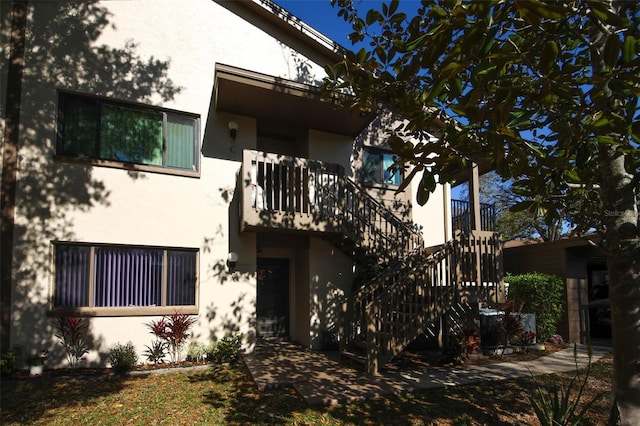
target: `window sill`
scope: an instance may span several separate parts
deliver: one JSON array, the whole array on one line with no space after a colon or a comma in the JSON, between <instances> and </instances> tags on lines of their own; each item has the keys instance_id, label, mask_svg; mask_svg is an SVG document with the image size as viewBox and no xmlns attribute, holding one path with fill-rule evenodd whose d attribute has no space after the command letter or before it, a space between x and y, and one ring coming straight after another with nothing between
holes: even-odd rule
<instances>
[{"instance_id":1,"label":"window sill","mask_svg":"<svg viewBox=\"0 0 640 426\"><path fill-rule=\"evenodd\" d=\"M199 310L197 306L141 306L139 307L75 307L65 307L55 308L47 312L48 317L55 317L58 312L62 311L67 315L79 317L123 317L171 315L177 312L182 314L193 315L197 315Z\"/></svg>"},{"instance_id":2,"label":"window sill","mask_svg":"<svg viewBox=\"0 0 640 426\"><path fill-rule=\"evenodd\" d=\"M143 172L148 172L161 174L195 178L200 178L200 172L183 169L171 168L151 165L147 165L128 163L117 161L86 158L61 155L53 155L54 162L55 161L73 164L86 165L111 168L122 169L130 171Z\"/></svg>"}]
</instances>

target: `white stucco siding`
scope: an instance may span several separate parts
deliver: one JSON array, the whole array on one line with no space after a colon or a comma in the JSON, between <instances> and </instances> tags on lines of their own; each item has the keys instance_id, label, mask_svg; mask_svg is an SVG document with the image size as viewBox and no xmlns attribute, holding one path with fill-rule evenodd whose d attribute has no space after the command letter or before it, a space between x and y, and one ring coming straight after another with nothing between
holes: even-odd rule
<instances>
[{"instance_id":1,"label":"white stucco siding","mask_svg":"<svg viewBox=\"0 0 640 426\"><path fill-rule=\"evenodd\" d=\"M428 201L424 206L420 206L416 200L416 194L415 190L411 193L413 207L412 211L413 215L413 222L421 226L424 242L426 247L442 244L448 240L450 236L445 235L445 224L447 221L445 206L445 202L450 204L450 199L446 195L443 185L438 185L433 193L431 193Z\"/></svg>"},{"instance_id":2,"label":"white stucco siding","mask_svg":"<svg viewBox=\"0 0 640 426\"><path fill-rule=\"evenodd\" d=\"M351 165L352 145L352 139L346 136L313 130L309 130L309 158L339 165L343 167L348 177L352 175Z\"/></svg>"},{"instance_id":3,"label":"white stucco siding","mask_svg":"<svg viewBox=\"0 0 640 426\"><path fill-rule=\"evenodd\" d=\"M301 61L309 70L309 78L318 82L324 75L323 66L314 63L301 53L296 52L287 44L287 40L281 41L212 0L192 0L188 2L171 0L129 0L123 1L107 1L100 4L108 9L116 28L106 28L94 44L123 46L129 41L136 43L136 51L143 58L154 58L171 63L166 76L182 89L175 99L176 107L184 103L197 106L199 111L207 108L213 82L215 62L222 63L287 79L299 81L297 61ZM172 107L173 102L164 101L163 106ZM153 102L163 102L156 97Z\"/></svg>"},{"instance_id":4,"label":"white stucco siding","mask_svg":"<svg viewBox=\"0 0 640 426\"><path fill-rule=\"evenodd\" d=\"M27 34L27 50L22 104L20 165L17 194L12 325L12 343L25 345L26 350L45 348L61 351L53 332L53 321L46 316L52 299L52 241L62 241L195 248L199 249L199 312L193 336L202 342L221 337L228 331L238 330L251 337L255 314L255 234L238 233L238 207L234 192L243 148L256 149L256 119L215 112L212 107L215 63L223 63L297 81L296 60L307 61L312 78L320 78L323 67L309 62L303 54L294 54L287 45L212 1L137 0L133 1L105 1L75 9L69 2L33 2ZM200 177L188 177L55 161L57 94L60 89L159 106L200 115ZM89 363L104 363L109 347L132 340L140 355L153 338L144 324L156 317L90 317L91 351L88 356ZM149 74L117 73L124 59L132 60ZM228 275L225 261L230 250L239 253L238 272ZM230 119L240 124L237 140L231 141L227 126ZM76 19L98 17L107 21L84 27ZM64 361L54 355L51 360Z\"/></svg>"},{"instance_id":5,"label":"white stucco siding","mask_svg":"<svg viewBox=\"0 0 640 426\"><path fill-rule=\"evenodd\" d=\"M310 317L311 337L311 347L315 349L321 349L322 331L335 331L341 302L345 295L350 295L353 276L353 261L333 246L324 240L317 238L311 238L309 254Z\"/></svg>"}]
</instances>

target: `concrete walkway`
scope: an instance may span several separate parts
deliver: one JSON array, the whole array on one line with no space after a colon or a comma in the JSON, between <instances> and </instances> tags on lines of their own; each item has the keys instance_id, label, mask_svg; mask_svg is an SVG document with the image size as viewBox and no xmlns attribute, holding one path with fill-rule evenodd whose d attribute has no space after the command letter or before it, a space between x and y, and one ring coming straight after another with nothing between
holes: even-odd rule
<instances>
[{"instance_id":1,"label":"concrete walkway","mask_svg":"<svg viewBox=\"0 0 640 426\"><path fill-rule=\"evenodd\" d=\"M370 398L400 394L420 389L442 388L486 381L503 380L547 374L574 371L576 366L573 346L555 353L530 361L514 363L504 362L481 365L465 365L447 368L435 367L420 370L408 368L397 371L382 371L380 375L372 376L345 366L337 361L336 353L331 354L307 350L290 343L276 343L257 347L254 353L244 356L244 361L258 389L263 390L272 388L293 386L309 406L331 405L356 401ZM592 363L611 352L611 347L592 346ZM578 345L578 365L581 369L588 364L588 354L586 345Z\"/></svg>"}]
</instances>

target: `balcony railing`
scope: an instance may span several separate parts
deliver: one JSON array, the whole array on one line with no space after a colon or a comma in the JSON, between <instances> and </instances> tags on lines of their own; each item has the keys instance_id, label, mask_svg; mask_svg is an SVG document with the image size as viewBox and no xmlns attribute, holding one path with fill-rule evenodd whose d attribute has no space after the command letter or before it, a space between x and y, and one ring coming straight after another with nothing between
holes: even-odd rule
<instances>
[{"instance_id":1,"label":"balcony railing","mask_svg":"<svg viewBox=\"0 0 640 426\"><path fill-rule=\"evenodd\" d=\"M239 181L242 186L241 230L281 229L320 233L342 234L368 253L386 257L390 253L405 253L423 245L421 234L409 223L404 222L345 175L343 168L338 165L317 161L249 150L244 150L243 157L242 177Z\"/></svg>"},{"instance_id":2,"label":"balcony railing","mask_svg":"<svg viewBox=\"0 0 640 426\"><path fill-rule=\"evenodd\" d=\"M454 231L459 230L467 233L472 230L472 207L470 202L462 200L451 199L452 227ZM480 203L480 227L476 230L490 231L495 232L496 228L496 219L495 204Z\"/></svg>"}]
</instances>

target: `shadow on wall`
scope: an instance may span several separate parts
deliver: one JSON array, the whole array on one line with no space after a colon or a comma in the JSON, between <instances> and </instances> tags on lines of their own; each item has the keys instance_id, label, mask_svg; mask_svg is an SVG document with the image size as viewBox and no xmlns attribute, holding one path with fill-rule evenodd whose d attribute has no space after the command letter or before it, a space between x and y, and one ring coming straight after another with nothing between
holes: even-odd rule
<instances>
[{"instance_id":1,"label":"shadow on wall","mask_svg":"<svg viewBox=\"0 0 640 426\"><path fill-rule=\"evenodd\" d=\"M89 212L96 205L108 206L110 194L105 184L92 175L92 166L70 165L54 161L57 105L55 90L62 89L145 102L158 95L165 101L171 100L180 91L167 76L169 61L141 58L136 52L136 45L133 40L118 48L95 43L108 26L114 27L107 9L93 2L72 3L64 2L35 2L29 6L32 12L31 25L28 30L26 66L23 77L19 175L14 236L14 287L12 295L13 344L22 344L27 351L50 349L52 361L64 359L63 349L55 337L54 323L47 315L50 299L49 287L52 255L50 241L59 240L76 241L73 222L68 219L75 212ZM92 334L90 325L87 340L91 350L103 354L108 350L100 337ZM134 172L128 172L132 180L140 177Z\"/></svg>"},{"instance_id":2,"label":"shadow on wall","mask_svg":"<svg viewBox=\"0 0 640 426\"><path fill-rule=\"evenodd\" d=\"M359 184L363 186L371 196L383 204L399 218L406 222L411 221L411 184L401 193L395 194L395 187L387 187L383 185L367 185L363 183L366 172L364 161L364 153L365 147L379 148L385 150L391 150L386 140L389 130L394 123L392 116L379 115L374 120L354 141L351 160L354 167L352 171L354 180ZM404 176L408 174L408 170L404 170Z\"/></svg>"}]
</instances>

